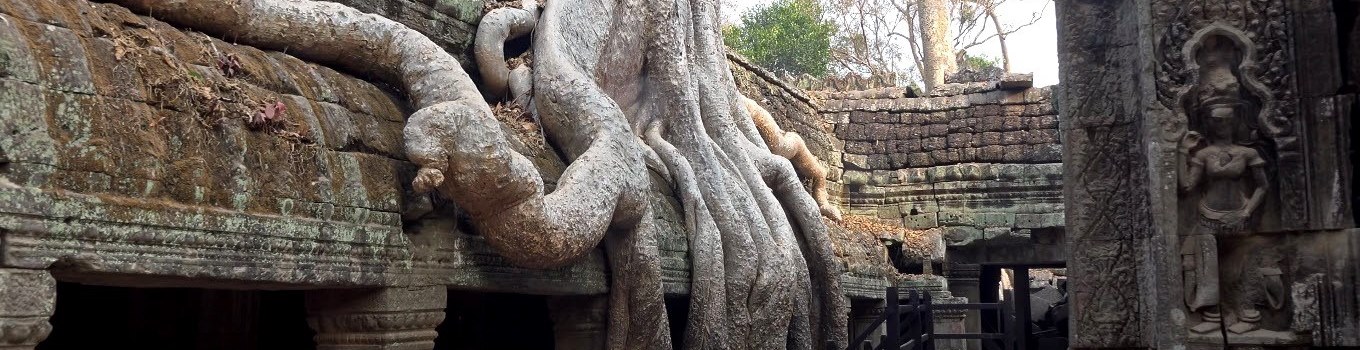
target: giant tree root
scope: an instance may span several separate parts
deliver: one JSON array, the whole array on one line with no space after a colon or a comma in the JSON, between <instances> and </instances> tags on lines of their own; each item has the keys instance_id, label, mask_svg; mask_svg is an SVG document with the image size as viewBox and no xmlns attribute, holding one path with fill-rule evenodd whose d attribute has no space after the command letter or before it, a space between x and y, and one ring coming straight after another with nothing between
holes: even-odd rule
<instances>
[{"instance_id":1,"label":"giant tree root","mask_svg":"<svg viewBox=\"0 0 1360 350\"><path fill-rule=\"evenodd\" d=\"M808 178L813 196L820 208L822 214L835 221L843 219L838 207L829 201L826 182L827 171L816 156L812 154L799 134L782 130L768 111L751 99L743 97L742 101L745 107L752 117L759 133L772 153L788 159L792 162L798 175Z\"/></svg>"},{"instance_id":2,"label":"giant tree root","mask_svg":"<svg viewBox=\"0 0 1360 350\"><path fill-rule=\"evenodd\" d=\"M545 193L542 179L527 158L513 151L485 101L456 60L427 38L395 22L333 3L302 0L112 0L134 10L250 45L271 48L380 79L403 88L415 109L404 131L407 156L421 167L412 184L416 191L434 190L458 203L490 245L514 265L549 268L571 264L603 241L612 271L608 344L611 349L670 349L662 295L646 163L661 163L683 201L693 269L691 317L687 325L686 349L821 348L827 343L846 344L845 304L838 280L840 275L816 201L800 186L793 166L763 142L734 85L719 36L716 0L550 0L537 24L533 44L535 60L531 84L505 84L532 85L533 104L549 140L570 162L553 193Z\"/></svg>"},{"instance_id":3,"label":"giant tree root","mask_svg":"<svg viewBox=\"0 0 1360 350\"><path fill-rule=\"evenodd\" d=\"M521 66L523 72L515 74L507 67L504 55L504 42L530 34L536 27L538 12L537 0L524 0L521 8L498 8L485 14L478 25L473 51L483 80L483 89L495 98L504 97L508 94L518 99L527 87L523 85L529 75L527 66ZM515 79L522 85L517 87ZM517 75L523 78L516 79Z\"/></svg>"}]
</instances>

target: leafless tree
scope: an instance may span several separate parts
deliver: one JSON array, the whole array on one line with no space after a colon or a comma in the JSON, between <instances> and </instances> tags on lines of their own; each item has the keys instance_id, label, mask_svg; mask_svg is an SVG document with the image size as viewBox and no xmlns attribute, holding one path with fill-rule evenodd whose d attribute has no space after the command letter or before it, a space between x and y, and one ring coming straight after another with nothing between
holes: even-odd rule
<instances>
[{"instance_id":1,"label":"leafless tree","mask_svg":"<svg viewBox=\"0 0 1360 350\"><path fill-rule=\"evenodd\" d=\"M1043 11L1047 9L1049 2L1045 1L1044 7L1038 11L1030 14L1029 18L1019 23L1007 24L1003 22L998 14L1000 8L1008 0L952 0L954 22L957 26L955 31L954 46L955 50L967 50L996 38L1002 55L1001 60L1004 70L1009 72L1011 68L1009 50L1007 43L1007 39L1010 35L1036 23L1042 18Z\"/></svg>"},{"instance_id":2,"label":"leafless tree","mask_svg":"<svg viewBox=\"0 0 1360 350\"><path fill-rule=\"evenodd\" d=\"M902 55L917 52L913 50L904 50L897 42L909 41L904 35L914 34L914 31L908 30L906 21L898 12L890 10L895 0L824 0L825 13L840 29L833 41L831 56L832 71L839 73L829 79L838 81L829 85L856 85L851 81L867 81L871 85L896 85L910 79L909 66L904 64Z\"/></svg>"},{"instance_id":3,"label":"leafless tree","mask_svg":"<svg viewBox=\"0 0 1360 350\"><path fill-rule=\"evenodd\" d=\"M1010 54L1007 40L1010 35L1039 21L1044 9L1032 13L1021 21L1002 13L1006 4L1021 1L1001 0L823 0L829 18L840 26L832 52L833 65L841 80L846 75L867 77L883 85L902 85L914 82L923 82L930 87L935 79L923 79L928 76L941 79L957 68L954 52L967 51L996 39L1000 47L1003 69L1010 71ZM947 17L944 37L948 38L944 45L926 46L933 43L926 30L938 21L927 21L929 15ZM942 62L929 62L932 57ZM941 32L940 27L936 26L934 32Z\"/></svg>"}]
</instances>

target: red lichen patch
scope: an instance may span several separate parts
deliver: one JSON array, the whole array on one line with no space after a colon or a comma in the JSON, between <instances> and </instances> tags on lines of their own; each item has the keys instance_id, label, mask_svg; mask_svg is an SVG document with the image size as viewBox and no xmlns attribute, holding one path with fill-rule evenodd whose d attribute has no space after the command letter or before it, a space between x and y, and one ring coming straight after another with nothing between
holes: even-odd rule
<instances>
[{"instance_id":1,"label":"red lichen patch","mask_svg":"<svg viewBox=\"0 0 1360 350\"><path fill-rule=\"evenodd\" d=\"M892 265L887 254L886 246L876 238L853 231L829 220L824 220L828 227L828 234L833 246L834 253L844 264L849 273L857 275L892 276L896 274L896 270Z\"/></svg>"},{"instance_id":2,"label":"red lichen patch","mask_svg":"<svg viewBox=\"0 0 1360 350\"><path fill-rule=\"evenodd\" d=\"M512 132L514 137L527 147L528 155L539 155L547 152L546 141L542 132L527 110L513 103L499 103L492 107L493 113L501 124Z\"/></svg>"},{"instance_id":3,"label":"red lichen patch","mask_svg":"<svg viewBox=\"0 0 1360 350\"><path fill-rule=\"evenodd\" d=\"M888 241L901 242L903 251L912 256L928 256L932 246L929 234L925 231L908 229L876 218L858 215L846 215L840 223L826 220L835 252L838 257L845 261L848 269L853 273L895 278L902 277L893 266L888 257Z\"/></svg>"},{"instance_id":4,"label":"red lichen patch","mask_svg":"<svg viewBox=\"0 0 1360 350\"><path fill-rule=\"evenodd\" d=\"M925 252L932 248L929 234L924 230L913 230L872 217L857 215L846 215L841 223L847 229L853 231L857 234L876 239L902 242L904 250L916 252Z\"/></svg>"}]
</instances>

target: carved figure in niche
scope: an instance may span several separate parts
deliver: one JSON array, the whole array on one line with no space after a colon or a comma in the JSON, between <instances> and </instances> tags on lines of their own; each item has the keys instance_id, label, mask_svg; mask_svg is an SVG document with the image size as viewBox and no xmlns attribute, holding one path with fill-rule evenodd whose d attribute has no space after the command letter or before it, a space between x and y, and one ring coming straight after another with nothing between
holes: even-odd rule
<instances>
[{"instance_id":1,"label":"carved figure in niche","mask_svg":"<svg viewBox=\"0 0 1360 350\"><path fill-rule=\"evenodd\" d=\"M1199 322L1190 327L1194 333L1210 333L1229 323L1228 331L1239 334L1257 329L1262 316L1259 306L1280 309L1283 288L1261 288L1272 285L1280 286L1280 270L1274 259L1253 258L1230 261L1220 259L1219 238L1242 236L1252 233L1251 219L1264 200L1268 185L1265 159L1256 147L1258 143L1252 116L1254 96L1243 88L1238 66L1242 59L1241 49L1230 39L1216 34L1205 38L1195 57L1200 67L1199 83L1185 95L1190 129L1179 141L1179 181L1183 194L1182 199L1192 206L1194 221L1181 246L1186 304L1190 312L1199 315ZM1235 282L1233 286L1220 289L1225 280ZM1227 293L1227 303L1220 297Z\"/></svg>"}]
</instances>

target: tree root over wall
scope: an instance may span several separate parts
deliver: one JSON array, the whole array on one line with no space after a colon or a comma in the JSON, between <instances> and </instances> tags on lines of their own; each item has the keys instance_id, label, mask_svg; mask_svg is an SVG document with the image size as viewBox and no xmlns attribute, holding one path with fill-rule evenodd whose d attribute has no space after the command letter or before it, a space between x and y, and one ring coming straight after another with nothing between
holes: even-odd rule
<instances>
[{"instance_id":1,"label":"tree root over wall","mask_svg":"<svg viewBox=\"0 0 1360 350\"><path fill-rule=\"evenodd\" d=\"M486 241L513 264L549 269L572 263L603 241L611 266L609 345L611 349L670 349L649 193L648 164L663 164L683 203L692 263L691 307L684 347L692 349L823 348L828 341L844 346L846 340L846 307L838 280L842 268L834 257L817 201L803 189L793 165L766 145L735 88L720 39L716 0L549 0L534 25L517 18L503 19L487 41L500 41L533 30L532 104L549 140L570 162L553 192L546 193L539 173L525 156L513 151L486 102L456 60L423 35L392 21L333 3L301 0L110 0L167 21L259 47L274 49L402 86L415 109L405 129L407 156L421 167L412 185L418 191L435 190L462 206ZM528 94L523 81L511 85L515 74L494 68L491 95ZM497 51L484 60L503 59Z\"/></svg>"}]
</instances>

